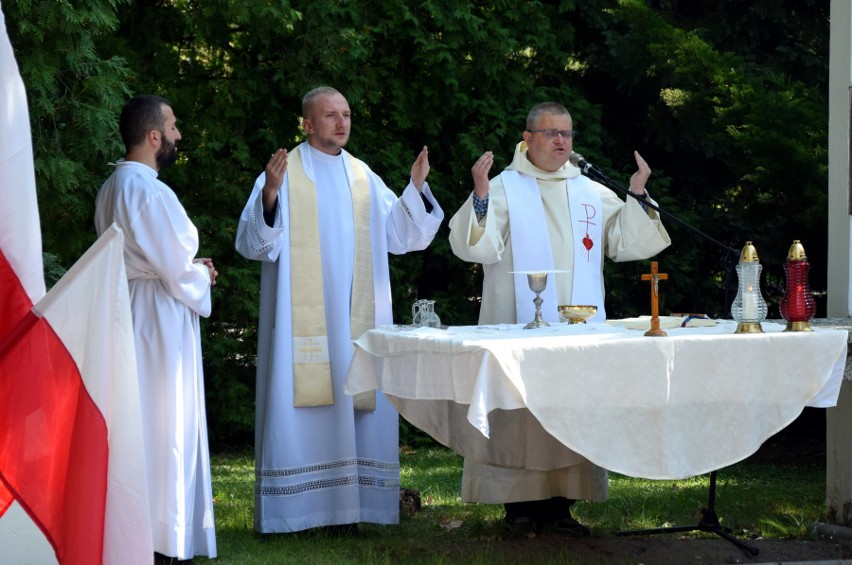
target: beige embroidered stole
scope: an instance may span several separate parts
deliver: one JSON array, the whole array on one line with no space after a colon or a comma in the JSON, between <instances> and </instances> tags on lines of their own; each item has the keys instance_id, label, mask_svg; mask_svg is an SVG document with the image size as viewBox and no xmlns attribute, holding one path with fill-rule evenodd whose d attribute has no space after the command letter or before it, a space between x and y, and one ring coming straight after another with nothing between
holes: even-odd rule
<instances>
[{"instance_id":1,"label":"beige embroidered stole","mask_svg":"<svg viewBox=\"0 0 852 565\"><path fill-rule=\"evenodd\" d=\"M353 340L358 338L366 331L375 327L375 290L373 272L370 207L370 188L364 167L348 154L354 178L352 185L353 211L353 218L355 237L354 267L350 306L350 335ZM371 411L376 409L376 391L367 391L353 396L353 405L356 410L367 410ZM354 342L352 346L354 354Z\"/></svg>"},{"instance_id":2,"label":"beige embroidered stole","mask_svg":"<svg viewBox=\"0 0 852 565\"><path fill-rule=\"evenodd\" d=\"M302 162L301 147L291 152L288 160L289 196L291 295L293 350L294 402L295 407L308 407L334 404L334 399L329 359L323 283L316 185L306 176ZM374 326L375 306L370 228L370 191L364 168L347 153L354 176L351 188L355 237L355 258L350 311L350 331L353 338ZM375 391L354 397L356 409L375 409Z\"/></svg>"}]
</instances>

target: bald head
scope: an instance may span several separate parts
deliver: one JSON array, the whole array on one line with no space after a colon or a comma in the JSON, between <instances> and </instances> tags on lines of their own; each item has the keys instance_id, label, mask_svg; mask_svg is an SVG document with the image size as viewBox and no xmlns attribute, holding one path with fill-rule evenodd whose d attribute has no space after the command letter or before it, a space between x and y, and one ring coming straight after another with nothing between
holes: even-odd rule
<instances>
[{"instance_id":1,"label":"bald head","mask_svg":"<svg viewBox=\"0 0 852 565\"><path fill-rule=\"evenodd\" d=\"M351 127L351 111L345 97L336 89L329 87L319 87L306 94L303 100L303 113L302 126L307 135L309 144L315 149L331 155L339 154L348 141Z\"/></svg>"}]
</instances>

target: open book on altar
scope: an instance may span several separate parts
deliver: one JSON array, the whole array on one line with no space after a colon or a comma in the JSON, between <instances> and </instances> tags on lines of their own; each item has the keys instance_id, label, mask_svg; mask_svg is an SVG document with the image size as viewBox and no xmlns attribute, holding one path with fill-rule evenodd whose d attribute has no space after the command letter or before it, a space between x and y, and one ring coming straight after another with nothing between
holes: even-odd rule
<instances>
[{"instance_id":1,"label":"open book on altar","mask_svg":"<svg viewBox=\"0 0 852 565\"><path fill-rule=\"evenodd\" d=\"M678 314L669 316L659 316L659 326L663 329L667 329L681 327L712 327L716 325L716 321L703 315L695 314ZM637 317L620 319L612 319L606 320L607 324L627 329L640 330L648 330L651 326L651 316L646 315Z\"/></svg>"}]
</instances>

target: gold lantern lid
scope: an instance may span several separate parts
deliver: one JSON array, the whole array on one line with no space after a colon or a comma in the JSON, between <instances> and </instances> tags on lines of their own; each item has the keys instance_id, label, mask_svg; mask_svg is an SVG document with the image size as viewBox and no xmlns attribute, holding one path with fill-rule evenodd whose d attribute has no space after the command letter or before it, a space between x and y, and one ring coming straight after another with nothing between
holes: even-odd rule
<instances>
[{"instance_id":1,"label":"gold lantern lid","mask_svg":"<svg viewBox=\"0 0 852 565\"><path fill-rule=\"evenodd\" d=\"M804 249L799 240L794 240L788 252L787 261L799 261L807 259Z\"/></svg>"},{"instance_id":2,"label":"gold lantern lid","mask_svg":"<svg viewBox=\"0 0 852 565\"><path fill-rule=\"evenodd\" d=\"M740 262L759 262L759 258L756 249L753 245L751 241L747 241L742 249L740 258Z\"/></svg>"}]
</instances>

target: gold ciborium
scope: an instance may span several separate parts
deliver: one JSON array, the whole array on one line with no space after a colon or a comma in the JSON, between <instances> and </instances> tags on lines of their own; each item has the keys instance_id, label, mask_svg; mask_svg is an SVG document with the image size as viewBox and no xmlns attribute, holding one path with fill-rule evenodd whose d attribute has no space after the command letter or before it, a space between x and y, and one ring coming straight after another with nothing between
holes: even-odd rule
<instances>
[{"instance_id":1,"label":"gold ciborium","mask_svg":"<svg viewBox=\"0 0 852 565\"><path fill-rule=\"evenodd\" d=\"M560 305L558 308L561 318L572 324L577 324L586 323L586 320L594 316L597 311L597 307L592 305Z\"/></svg>"}]
</instances>

